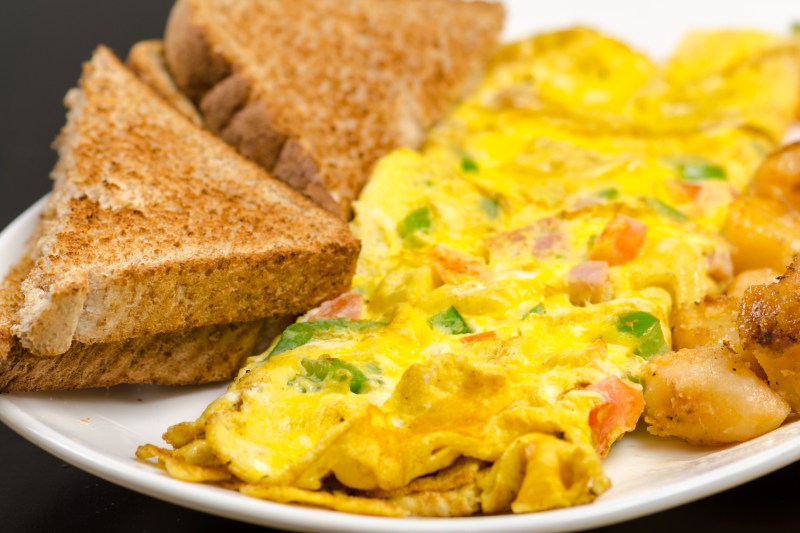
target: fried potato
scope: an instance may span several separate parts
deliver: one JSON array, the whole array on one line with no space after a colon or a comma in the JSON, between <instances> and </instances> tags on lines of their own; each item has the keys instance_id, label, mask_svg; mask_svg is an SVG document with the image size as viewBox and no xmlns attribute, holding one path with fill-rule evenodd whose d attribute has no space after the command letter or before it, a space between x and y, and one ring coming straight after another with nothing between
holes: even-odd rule
<instances>
[{"instance_id":1,"label":"fried potato","mask_svg":"<svg viewBox=\"0 0 800 533\"><path fill-rule=\"evenodd\" d=\"M768 156L761 165L757 171L750 186L750 192L757 196L773 198L786 203L796 210L800 210L800 142L795 142Z\"/></svg>"},{"instance_id":2,"label":"fried potato","mask_svg":"<svg viewBox=\"0 0 800 533\"><path fill-rule=\"evenodd\" d=\"M791 411L789 405L738 359L736 354L721 345L681 350L653 358L644 368L641 374L643 381L646 406L645 417L650 433L661 436L674 436L698 445L711 445L741 442L761 435L779 427Z\"/></svg>"},{"instance_id":3,"label":"fried potato","mask_svg":"<svg viewBox=\"0 0 800 533\"><path fill-rule=\"evenodd\" d=\"M672 319L673 348L677 350L712 345L719 345L726 343L732 346L738 346L739 339L737 319L738 311L738 300L730 296L707 296L703 301L690 303L681 306L673 312Z\"/></svg>"},{"instance_id":4,"label":"fried potato","mask_svg":"<svg viewBox=\"0 0 800 533\"><path fill-rule=\"evenodd\" d=\"M769 381L770 387L788 402L792 407L796 411L800 410L800 358L797 353L792 353L776 357L761 350L756 350L755 354Z\"/></svg>"},{"instance_id":5,"label":"fried potato","mask_svg":"<svg viewBox=\"0 0 800 533\"><path fill-rule=\"evenodd\" d=\"M751 286L768 284L776 282L779 275L779 272L771 268L765 268L761 269L746 270L739 273L733 280L726 290L726 294L734 298L739 299L743 297L746 290Z\"/></svg>"},{"instance_id":6,"label":"fried potato","mask_svg":"<svg viewBox=\"0 0 800 533\"><path fill-rule=\"evenodd\" d=\"M673 349L677 351L686 348L697 348L705 346L725 346L732 351L737 359L760 378L766 380L766 375L752 352L742 349L738 330L739 299L729 295L707 297L702 301L680 306L672 315ZM747 283L744 279L737 283Z\"/></svg>"},{"instance_id":7,"label":"fried potato","mask_svg":"<svg viewBox=\"0 0 800 533\"><path fill-rule=\"evenodd\" d=\"M743 298L742 317L739 330L744 347L754 349L761 348L773 350L775 356L794 350L800 342L800 286L800 258L795 258L777 283L752 287L746 291Z\"/></svg>"},{"instance_id":8,"label":"fried potato","mask_svg":"<svg viewBox=\"0 0 800 533\"><path fill-rule=\"evenodd\" d=\"M736 273L751 269L770 268L781 271L788 265L794 255L800 252L800 215L778 200L770 198L745 195L735 200L731 205L723 233L727 239L734 247L732 257Z\"/></svg>"},{"instance_id":9,"label":"fried potato","mask_svg":"<svg viewBox=\"0 0 800 533\"><path fill-rule=\"evenodd\" d=\"M771 387L782 395L795 410L800 410L800 259L796 258L777 283L752 287L745 292L742 302L739 331L744 347L753 352L767 374Z\"/></svg>"}]
</instances>

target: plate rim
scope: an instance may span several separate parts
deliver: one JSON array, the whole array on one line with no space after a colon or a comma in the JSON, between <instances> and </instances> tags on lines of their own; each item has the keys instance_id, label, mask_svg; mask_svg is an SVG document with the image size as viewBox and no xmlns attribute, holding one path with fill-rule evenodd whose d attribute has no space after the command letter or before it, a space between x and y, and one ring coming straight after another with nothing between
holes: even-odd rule
<instances>
[{"instance_id":1,"label":"plate rim","mask_svg":"<svg viewBox=\"0 0 800 533\"><path fill-rule=\"evenodd\" d=\"M402 519L359 515L278 503L248 497L233 491L203 484L193 484L173 479L156 467L141 463L131 454L129 465L106 456L86 445L73 442L14 403L15 393L0 394L0 421L35 445L70 464L114 484L174 504L211 514L256 525L281 528L292 531L310 531L324 533L371 533L378 530L388 533L404 533L410 530L420 533L501 532L508 533L567 532L610 525L668 509L715 494L772 472L800 459L800 441L787 439L773 448L768 448L724 466L667 486L657 498L645 495L628 499L605 502L601 499L589 504L562 509L526 514L445 518L425 518L415 517ZM800 431L800 418L781 428L793 427ZM4 236L0 233L0 250Z\"/></svg>"},{"instance_id":2,"label":"plate rim","mask_svg":"<svg viewBox=\"0 0 800 533\"><path fill-rule=\"evenodd\" d=\"M79 443L40 420L15 402L22 394L0 393L0 421L31 443L72 465L107 481L158 499L195 510L257 525L299 531L364 533L378 530L389 533L410 531L436 533L488 532L503 531L507 533L564 532L610 525L668 509L715 494L775 471L800 459L800 439L787 439L770 448L764 448L750 455L681 482L668 485L654 498L652 490L641 496L615 500L603 500L602 496L595 503L563 509L522 515L504 515L441 519L427 518L400 519L364 516L283 504L250 498L235 492L206 485L191 484L171 478L159 469L138 462L131 452L129 463L107 455L86 444ZM47 194L33 204L11 222L0 234L0 257L12 241L17 248L29 236L20 234L34 222L46 204ZM800 418L775 431L791 428L800 435ZM770 438L770 433L749 443ZM691 4L690 0L679 0L679 4ZM523 4L512 0L506 4ZM728 3L716 2L727 7Z\"/></svg>"}]
</instances>

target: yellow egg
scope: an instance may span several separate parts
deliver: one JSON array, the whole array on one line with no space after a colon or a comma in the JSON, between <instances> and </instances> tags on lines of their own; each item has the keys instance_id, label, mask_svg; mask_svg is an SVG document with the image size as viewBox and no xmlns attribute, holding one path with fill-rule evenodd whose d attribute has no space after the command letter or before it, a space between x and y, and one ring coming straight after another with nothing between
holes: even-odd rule
<instances>
[{"instance_id":1,"label":"yellow egg","mask_svg":"<svg viewBox=\"0 0 800 533\"><path fill-rule=\"evenodd\" d=\"M634 427L642 408L641 389L629 380L650 357L671 349L669 316L673 307L719 292L730 278L730 250L718 233L733 198L743 189L766 151L776 145L796 110L800 77L795 46L784 39L753 32L692 33L669 62L659 65L619 41L586 28L575 28L509 44L499 51L479 88L433 130L422 150L399 149L380 161L356 205L352 229L363 245L350 299L359 304L343 315L312 313L288 329L266 353L252 359L229 389L195 424L172 431L177 446L191 446L192 436L213 452L215 475L223 464L242 484L242 492L259 497L373 514L435 514L430 502L444 514L528 512L587 503L610 487L600 457L617 438Z\"/></svg>"}]
</instances>

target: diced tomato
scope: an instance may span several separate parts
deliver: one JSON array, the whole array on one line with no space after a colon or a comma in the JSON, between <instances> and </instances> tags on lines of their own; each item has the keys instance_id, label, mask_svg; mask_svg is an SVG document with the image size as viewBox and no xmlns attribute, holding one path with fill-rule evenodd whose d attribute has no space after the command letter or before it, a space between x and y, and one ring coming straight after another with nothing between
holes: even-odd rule
<instances>
[{"instance_id":1,"label":"diced tomato","mask_svg":"<svg viewBox=\"0 0 800 533\"><path fill-rule=\"evenodd\" d=\"M593 409L589 415L589 424L592 431L595 448L601 456L605 456L612 444L626 433L635 429L636 424L644 409L645 405L642 390L631 383L626 383L615 376L611 376L601 381L590 385L587 389L600 393L606 401Z\"/></svg>"},{"instance_id":2,"label":"diced tomato","mask_svg":"<svg viewBox=\"0 0 800 533\"><path fill-rule=\"evenodd\" d=\"M636 258L644 246L646 240L647 226L638 220L618 213L606 226L590 251L590 260L605 261L612 266L623 264Z\"/></svg>"},{"instance_id":3,"label":"diced tomato","mask_svg":"<svg viewBox=\"0 0 800 533\"><path fill-rule=\"evenodd\" d=\"M579 264L574 267L568 272L567 277L568 293L571 301L574 305L584 305L588 303L598 303L605 300L609 295L610 290L609 277L609 267L607 262L603 261L588 261Z\"/></svg>"},{"instance_id":4,"label":"diced tomato","mask_svg":"<svg viewBox=\"0 0 800 533\"><path fill-rule=\"evenodd\" d=\"M683 181L674 182L677 189L687 197L693 201L697 201L698 198L703 190L703 186L702 183L689 182Z\"/></svg>"},{"instance_id":5,"label":"diced tomato","mask_svg":"<svg viewBox=\"0 0 800 533\"><path fill-rule=\"evenodd\" d=\"M490 273L483 260L467 254L461 253L443 246L437 246L432 249L431 254L433 261L433 266L435 271L444 283L455 283L466 278L484 279L488 277Z\"/></svg>"},{"instance_id":6,"label":"diced tomato","mask_svg":"<svg viewBox=\"0 0 800 533\"><path fill-rule=\"evenodd\" d=\"M486 331L478 333L469 335L462 337L461 341L465 343L470 343L485 340L493 339L497 337L496 331Z\"/></svg>"},{"instance_id":7,"label":"diced tomato","mask_svg":"<svg viewBox=\"0 0 800 533\"><path fill-rule=\"evenodd\" d=\"M305 321L311 321L334 318L341 318L360 319L364 307L363 296L353 292L348 292L325 302L308 312L305 317Z\"/></svg>"}]
</instances>

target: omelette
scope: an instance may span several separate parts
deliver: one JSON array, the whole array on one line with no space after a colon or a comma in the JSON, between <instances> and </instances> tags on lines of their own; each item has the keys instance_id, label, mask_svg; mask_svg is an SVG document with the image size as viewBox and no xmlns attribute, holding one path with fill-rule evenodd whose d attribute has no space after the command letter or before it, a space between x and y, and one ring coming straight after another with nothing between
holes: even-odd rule
<instances>
[{"instance_id":1,"label":"omelette","mask_svg":"<svg viewBox=\"0 0 800 533\"><path fill-rule=\"evenodd\" d=\"M351 291L314 309L287 328L265 353L250 358L228 390L195 421L172 426L164 436L172 451L147 444L137 452L141 459L156 457L172 476L185 480L217 483L255 497L359 513L392 516L447 516L532 512L589 503L612 486L601 461L615 441L634 428L645 406L638 373L651 357L671 351L670 314L674 307L721 292L732 276L729 245L718 235L728 209L766 154L777 146L795 114L800 88L796 45L783 37L748 31L697 32L687 36L667 63L657 63L619 41L588 28L572 28L505 45L497 52L480 85L431 133L421 150L399 149L381 160L356 204L352 230L363 244Z\"/></svg>"}]
</instances>

